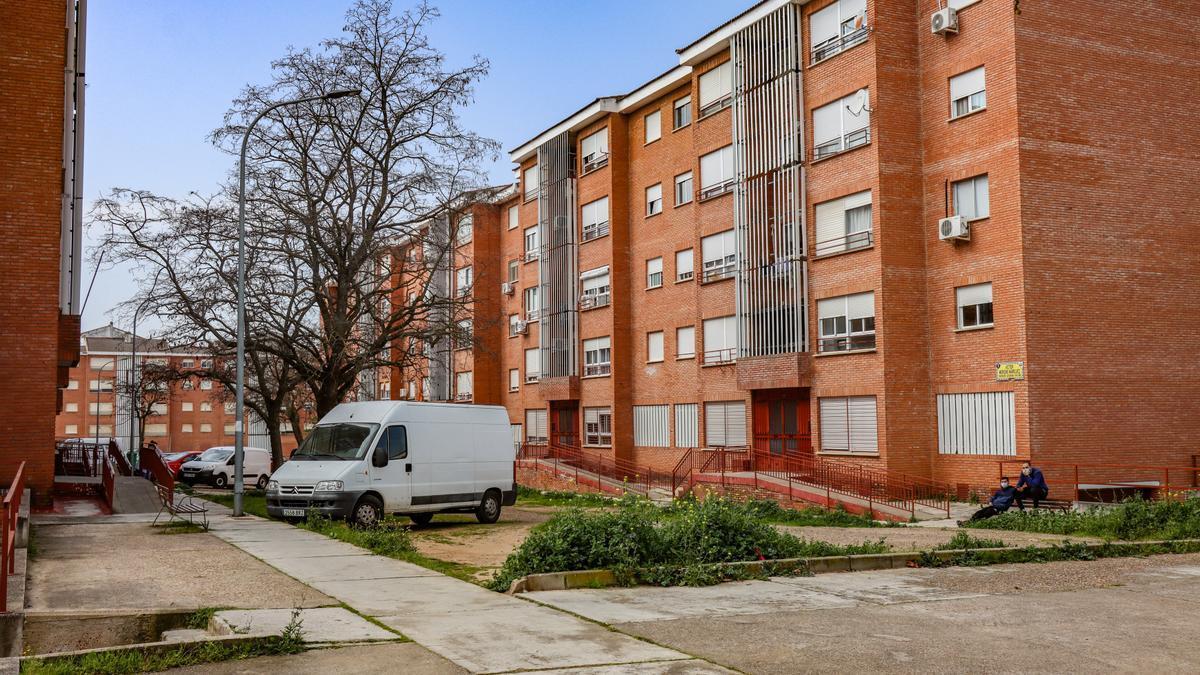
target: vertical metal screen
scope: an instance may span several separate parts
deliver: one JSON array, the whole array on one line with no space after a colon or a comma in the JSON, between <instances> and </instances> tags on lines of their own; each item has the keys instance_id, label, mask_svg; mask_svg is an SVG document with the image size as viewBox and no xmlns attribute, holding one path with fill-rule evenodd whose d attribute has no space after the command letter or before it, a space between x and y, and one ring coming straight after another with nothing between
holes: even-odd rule
<instances>
[{"instance_id":1,"label":"vertical metal screen","mask_svg":"<svg viewBox=\"0 0 1200 675\"><path fill-rule=\"evenodd\" d=\"M539 270L542 315L539 332L541 359L541 373L543 377L558 377L578 375L578 341L577 286L578 272L574 213L576 200L573 141L569 133L565 132L540 145L537 151L540 174L540 187L538 195L538 210L540 235Z\"/></svg>"}]
</instances>

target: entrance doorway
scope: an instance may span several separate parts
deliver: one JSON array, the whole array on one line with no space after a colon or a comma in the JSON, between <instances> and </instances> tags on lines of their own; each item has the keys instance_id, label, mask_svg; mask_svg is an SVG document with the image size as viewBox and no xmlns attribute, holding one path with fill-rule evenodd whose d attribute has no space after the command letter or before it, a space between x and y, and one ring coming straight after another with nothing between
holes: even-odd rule
<instances>
[{"instance_id":1,"label":"entrance doorway","mask_svg":"<svg viewBox=\"0 0 1200 675\"><path fill-rule=\"evenodd\" d=\"M557 401L551 403L551 445L579 447L579 401Z\"/></svg>"},{"instance_id":2,"label":"entrance doorway","mask_svg":"<svg viewBox=\"0 0 1200 675\"><path fill-rule=\"evenodd\" d=\"M758 390L753 392L753 415L754 449L776 455L812 455L810 406L809 389Z\"/></svg>"}]
</instances>

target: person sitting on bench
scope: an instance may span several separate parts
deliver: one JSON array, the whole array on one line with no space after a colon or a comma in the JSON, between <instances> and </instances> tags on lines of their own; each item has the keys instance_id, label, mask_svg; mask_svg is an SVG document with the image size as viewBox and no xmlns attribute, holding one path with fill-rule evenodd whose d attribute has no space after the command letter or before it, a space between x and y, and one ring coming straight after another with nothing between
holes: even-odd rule
<instances>
[{"instance_id":1,"label":"person sitting on bench","mask_svg":"<svg viewBox=\"0 0 1200 675\"><path fill-rule=\"evenodd\" d=\"M1016 494L1016 488L1011 486L1007 477L1002 477L1000 481L1000 487L992 496L990 500L989 505L978 511L969 519L972 522L992 517L1008 510L1011 506Z\"/></svg>"},{"instance_id":2,"label":"person sitting on bench","mask_svg":"<svg viewBox=\"0 0 1200 675\"><path fill-rule=\"evenodd\" d=\"M1024 498L1032 499L1033 508L1039 508L1039 501L1048 497L1048 488L1041 470L1031 466L1031 462L1025 461L1022 466L1021 474L1016 487L1015 503L1020 510L1024 511Z\"/></svg>"}]
</instances>

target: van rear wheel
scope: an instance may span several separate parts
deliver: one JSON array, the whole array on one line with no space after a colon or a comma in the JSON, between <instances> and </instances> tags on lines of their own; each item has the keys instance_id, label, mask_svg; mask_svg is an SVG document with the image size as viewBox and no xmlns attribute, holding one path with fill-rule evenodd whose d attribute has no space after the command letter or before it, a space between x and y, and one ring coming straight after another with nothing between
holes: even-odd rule
<instances>
[{"instance_id":1,"label":"van rear wheel","mask_svg":"<svg viewBox=\"0 0 1200 675\"><path fill-rule=\"evenodd\" d=\"M432 521L433 513L416 513L408 515L414 525L423 527L428 525Z\"/></svg>"},{"instance_id":2,"label":"van rear wheel","mask_svg":"<svg viewBox=\"0 0 1200 675\"><path fill-rule=\"evenodd\" d=\"M371 495L364 495L356 504L351 514L350 519L351 524L361 527L373 527L379 524L382 518L383 509L382 504L378 499Z\"/></svg>"},{"instance_id":3,"label":"van rear wheel","mask_svg":"<svg viewBox=\"0 0 1200 675\"><path fill-rule=\"evenodd\" d=\"M475 513L478 521L485 524L491 524L497 522L501 513L501 496L499 492L495 490L489 490L484 495Z\"/></svg>"}]
</instances>

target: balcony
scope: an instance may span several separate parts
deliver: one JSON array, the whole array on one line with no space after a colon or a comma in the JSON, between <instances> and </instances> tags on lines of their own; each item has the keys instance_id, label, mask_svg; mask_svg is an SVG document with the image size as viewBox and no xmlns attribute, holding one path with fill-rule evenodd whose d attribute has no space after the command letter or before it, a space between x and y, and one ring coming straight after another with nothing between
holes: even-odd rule
<instances>
[{"instance_id":1,"label":"balcony","mask_svg":"<svg viewBox=\"0 0 1200 675\"><path fill-rule=\"evenodd\" d=\"M870 126L848 133L843 136L814 147L814 161L830 157L870 142Z\"/></svg>"},{"instance_id":2,"label":"balcony","mask_svg":"<svg viewBox=\"0 0 1200 675\"><path fill-rule=\"evenodd\" d=\"M847 352L865 350L871 350L876 348L876 336L874 332L867 334L860 334L844 336L823 337L818 340L818 353L828 353Z\"/></svg>"},{"instance_id":3,"label":"balcony","mask_svg":"<svg viewBox=\"0 0 1200 675\"><path fill-rule=\"evenodd\" d=\"M586 294L579 300L579 308L582 310L593 309L608 306L611 300L611 294L607 291L602 293L590 295Z\"/></svg>"},{"instance_id":4,"label":"balcony","mask_svg":"<svg viewBox=\"0 0 1200 675\"><path fill-rule=\"evenodd\" d=\"M722 195L733 190L736 182L733 178L720 183L701 188L699 195L699 201L705 201Z\"/></svg>"},{"instance_id":5,"label":"balcony","mask_svg":"<svg viewBox=\"0 0 1200 675\"><path fill-rule=\"evenodd\" d=\"M610 231L609 221L606 221L584 225L582 231L582 241L585 242L591 241L608 235Z\"/></svg>"},{"instance_id":6,"label":"balcony","mask_svg":"<svg viewBox=\"0 0 1200 675\"><path fill-rule=\"evenodd\" d=\"M871 247L873 243L873 234L872 230L868 230L849 234L815 243L814 257L821 257Z\"/></svg>"},{"instance_id":7,"label":"balcony","mask_svg":"<svg viewBox=\"0 0 1200 675\"><path fill-rule=\"evenodd\" d=\"M842 26L842 34L829 39L813 46L811 52L811 65L814 65L866 40L868 36L868 29L864 20L860 20L857 28L852 22Z\"/></svg>"},{"instance_id":8,"label":"balcony","mask_svg":"<svg viewBox=\"0 0 1200 675\"><path fill-rule=\"evenodd\" d=\"M703 361L704 365L721 365L734 363L737 358L737 348L721 348L723 349L706 350L703 355Z\"/></svg>"}]
</instances>

